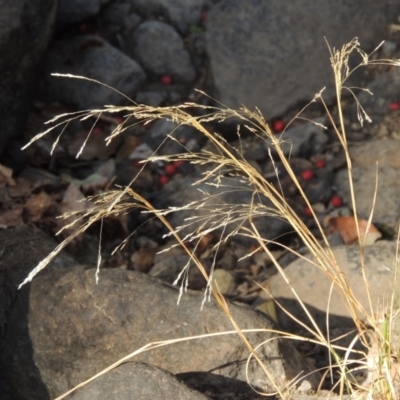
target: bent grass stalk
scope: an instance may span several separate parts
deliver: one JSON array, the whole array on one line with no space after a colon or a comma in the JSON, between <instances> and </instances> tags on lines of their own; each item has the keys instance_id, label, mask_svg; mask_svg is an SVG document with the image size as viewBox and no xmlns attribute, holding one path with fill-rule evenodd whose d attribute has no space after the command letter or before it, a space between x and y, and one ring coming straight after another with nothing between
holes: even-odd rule
<instances>
[{"instance_id":1,"label":"bent grass stalk","mask_svg":"<svg viewBox=\"0 0 400 400\"><path fill-rule=\"evenodd\" d=\"M58 127L64 127L53 145L54 149L68 124L75 119L82 120L94 119L93 128L104 114L126 113L128 118L116 127L106 140L106 146L116 136L135 124L145 124L158 119L167 119L180 125L189 125L203 134L215 147L215 152L192 153L186 148L184 153L171 156L159 156L156 151L145 162L182 160L210 167L194 185L204 183L228 190L244 190L230 187L223 182L223 176L228 171L239 177L240 181L252 194L251 204L244 204L239 207L221 202L215 212L215 197L203 190L204 199L180 207L157 210L145 199L128 186L120 190L116 190L89 198L93 206L82 214L76 214L77 220L62 229L71 229L79 221L75 232L66 239L28 275L21 286L28 282L54 258L67 244L97 221L102 221L107 216L125 213L135 207L156 217L166 226L170 233L183 248L208 282L204 300L212 293L221 308L248 349L250 356L255 358L276 389L276 393L283 397L287 388L279 387L244 335L245 331L240 329L230 313L229 306L216 286L211 284L212 272L208 274L195 254L183 244L184 240L198 243L204 235L210 232L223 232L216 247L236 234L252 237L269 256L309 319L311 327L297 319L295 315L288 314L313 336L313 340L279 332L282 338L313 341L326 347L335 362L329 368L339 368L340 378L337 384L340 397L346 392L360 395L377 396L385 395L389 399L395 399L396 395L391 358L392 353L391 334L392 311L388 322L382 328L374 314L374 305L369 294L369 283L365 274L364 243L358 230L360 254L365 289L368 295L369 307L365 308L355 296L333 253L326 236L282 148L282 136L274 135L258 108L252 111L244 107L238 110L187 103L170 107L153 107L137 104L131 101L132 105L124 107L107 106L103 109L89 110L60 115L47 122L53 125L45 131L35 136L25 147ZM278 261L270 251L268 245L278 242L262 238L254 222L260 216L270 216L287 221L309 251L314 260L313 265L322 270L332 283L332 287L340 296L355 324L358 334L348 349L339 348L322 331L292 285ZM221 122L231 118L240 119L242 124L254 134L266 141L275 151L295 186L310 209L322 238L322 243L316 238L288 203L280 187L276 187L257 171L243 156L241 152L233 147L217 134L211 132L205 127L208 122ZM345 83L353 71L362 66L373 64L400 66L399 61L385 60L372 60L360 48L358 40L354 39L340 50L330 49L331 62L335 78L339 125L335 121L323 98L323 91L319 92L310 103L320 101L325 109L329 120L342 146L346 157L352 204L355 218L357 217L357 208L352 179L352 165L347 140L341 100L342 91L347 91L352 95L357 105L357 112L361 125L364 120L370 121L351 87L346 87ZM367 388L353 381L352 373L357 369L353 365L375 368L376 372ZM181 338L169 341L151 344L123 358L85 383L119 365L139 353L158 346L170 344L177 340L190 340L194 338ZM194 213L182 226L173 227L166 218L170 213L190 210ZM369 350L363 353L364 361L352 360L351 356L360 353L352 347L359 337ZM363 59L354 70L349 70L349 56L356 51ZM189 112L194 108L202 109L204 115L194 116ZM182 279L180 297L185 293L187 276ZM376 196L375 192L368 224L371 224ZM58 76L88 80L107 86L87 78L56 74ZM265 207L260 198L268 199L271 205ZM225 228L229 225L235 226L230 233L226 233ZM338 350L345 350L345 357L339 356ZM166 140L176 140L170 134ZM303 109L295 118L301 118ZM136 174L131 183L138 179ZM70 218L71 213L62 217Z\"/></svg>"}]
</instances>

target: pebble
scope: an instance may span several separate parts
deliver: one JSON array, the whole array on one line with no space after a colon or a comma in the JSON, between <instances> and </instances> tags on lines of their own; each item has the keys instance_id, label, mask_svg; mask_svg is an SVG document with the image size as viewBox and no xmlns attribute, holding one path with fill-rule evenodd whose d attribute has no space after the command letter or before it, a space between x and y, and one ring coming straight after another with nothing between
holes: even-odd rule
<instances>
[{"instance_id":1,"label":"pebble","mask_svg":"<svg viewBox=\"0 0 400 400\"><path fill-rule=\"evenodd\" d=\"M223 294L227 294L233 292L235 288L235 279L231 272L223 269L216 269L213 273L213 281L212 285Z\"/></svg>"}]
</instances>

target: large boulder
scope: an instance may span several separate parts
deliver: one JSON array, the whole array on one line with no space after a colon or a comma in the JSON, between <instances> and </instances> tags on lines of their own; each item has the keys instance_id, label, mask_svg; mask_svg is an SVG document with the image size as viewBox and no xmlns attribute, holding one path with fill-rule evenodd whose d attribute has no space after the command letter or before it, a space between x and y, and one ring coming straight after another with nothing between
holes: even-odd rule
<instances>
[{"instance_id":1,"label":"large boulder","mask_svg":"<svg viewBox=\"0 0 400 400\"><path fill-rule=\"evenodd\" d=\"M204 0L129 0L135 10L146 18L155 19L161 18L169 22L181 32L186 34L190 25L199 23L201 11L204 6L205 2Z\"/></svg>"},{"instance_id":2,"label":"large boulder","mask_svg":"<svg viewBox=\"0 0 400 400\"><path fill-rule=\"evenodd\" d=\"M5 151L11 138L17 138L23 131L32 104L39 65L45 50L51 38L57 3L55 0L24 0L16 1L0 0L0 88L0 119L1 123L0 144L0 155Z\"/></svg>"},{"instance_id":3,"label":"large boulder","mask_svg":"<svg viewBox=\"0 0 400 400\"><path fill-rule=\"evenodd\" d=\"M266 1L260 0L222 0L210 9L207 21L207 47L216 86L219 91L219 101L230 107L237 108L243 104L250 108L258 106L267 119L280 114L300 101L309 100L324 87L328 86L327 98L331 99L334 94L333 87L334 81L325 37L331 46L340 48L355 37L359 37L363 48L368 51L374 48L387 37L387 27L393 15L398 15L400 5L390 0L376 1L372 0L364 1L361 6L357 2L321 0L317 2L310 0L287 1L273 0Z\"/></svg>"},{"instance_id":4,"label":"large boulder","mask_svg":"<svg viewBox=\"0 0 400 400\"><path fill-rule=\"evenodd\" d=\"M378 140L366 141L356 146L351 146L350 151L352 162L352 177L357 208L357 212L360 218L368 219L373 208L373 221L397 229L400 218L400 205L398 200L400 195L400 187L398 184L398 174L400 163L398 155L400 151L400 140L390 139L388 140ZM351 206L351 195L347 170L340 170L335 177L334 184L338 191L343 197L346 203Z\"/></svg>"},{"instance_id":5,"label":"large boulder","mask_svg":"<svg viewBox=\"0 0 400 400\"><path fill-rule=\"evenodd\" d=\"M161 283L148 276L134 271L118 270L101 270L99 283L95 284L95 270L73 270L50 272L34 280L20 295L10 317L6 339L5 374L17 398L47 399L58 396L122 358L148 344L160 341L234 330L232 324L214 301L206 302L202 310L203 293L189 291L182 296L181 303L177 305L179 291ZM249 351L236 333L181 341L149 351L139 352L132 360L147 363L166 370L174 374L195 371L208 371L244 381L248 372L250 382L255 386L268 391L274 390L264 372L252 358L246 368ZM257 351L268 370L280 386L286 386L289 381L307 369L300 356L289 342L283 341L267 330L274 327L272 322L248 307L229 304L232 315L240 329L260 329L261 331L246 334L247 339L254 346L264 343ZM305 388L316 385L316 378L311 374L304 383Z\"/></svg>"},{"instance_id":6,"label":"large boulder","mask_svg":"<svg viewBox=\"0 0 400 400\"><path fill-rule=\"evenodd\" d=\"M129 96L133 97L145 78L145 74L139 64L99 37L90 35L82 35L54 42L48 53L45 65L45 79L43 85L43 95L49 99L71 105L81 109L88 109L110 105L118 105L127 100L122 95L110 88L113 88ZM51 76L51 73L57 73L70 74L96 80L102 84L87 81L89 80L64 78Z\"/></svg>"},{"instance_id":7,"label":"large boulder","mask_svg":"<svg viewBox=\"0 0 400 400\"><path fill-rule=\"evenodd\" d=\"M332 249L338 265L345 276L349 285L355 296L362 305L366 311L370 311L369 298L377 316L384 309L385 305L390 304L392 292L396 292L394 299L398 298L398 287L395 270L396 242L379 241L374 244L364 248L365 272L369 286L369 296L364 282L363 271L360 261L360 250L358 246L339 246ZM351 316L343 300L343 295L335 289L331 291L332 282L325 273L314 264L318 261L309 254L303 258L299 258L285 268L285 274L300 298L306 305L310 313L322 329L326 329L326 313L329 309L329 328L333 330L345 326L354 326ZM278 274L271 278L269 285L272 295L291 313L306 324L311 323L300 306L287 282ZM279 322L286 329L293 330L297 325L289 316L278 308ZM365 320L365 316L359 314L360 318Z\"/></svg>"},{"instance_id":8,"label":"large boulder","mask_svg":"<svg viewBox=\"0 0 400 400\"><path fill-rule=\"evenodd\" d=\"M58 0L57 21L57 28L62 28L69 24L78 22L84 19L95 15L99 13L101 6L102 0Z\"/></svg>"},{"instance_id":9,"label":"large boulder","mask_svg":"<svg viewBox=\"0 0 400 400\"><path fill-rule=\"evenodd\" d=\"M209 398L189 388L171 374L159 368L142 363L131 362L122 365L97 379L71 398L71 400L101 400L108 399L131 400L154 400L177 399L206 400Z\"/></svg>"},{"instance_id":10,"label":"large boulder","mask_svg":"<svg viewBox=\"0 0 400 400\"><path fill-rule=\"evenodd\" d=\"M6 367L3 363L4 339L9 315L18 295L18 287L32 269L53 251L57 244L53 239L48 237L39 230L33 230L26 227L12 229L4 229L0 230L0 389L1 397L3 400L3 393L8 384L3 375ZM54 270L76 266L75 260L66 253L62 252L52 261L47 270L44 270L41 274ZM11 399L16 398L11 394Z\"/></svg>"}]
</instances>

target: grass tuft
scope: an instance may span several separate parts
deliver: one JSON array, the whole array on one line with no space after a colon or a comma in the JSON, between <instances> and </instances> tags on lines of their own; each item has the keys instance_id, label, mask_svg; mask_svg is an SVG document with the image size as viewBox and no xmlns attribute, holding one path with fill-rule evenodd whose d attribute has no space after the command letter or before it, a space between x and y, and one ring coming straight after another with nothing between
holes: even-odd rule
<instances>
[{"instance_id":1,"label":"grass tuft","mask_svg":"<svg viewBox=\"0 0 400 400\"><path fill-rule=\"evenodd\" d=\"M375 315L376 307L369 295L369 304L366 308L354 294L330 246L326 235L307 197L282 148L284 134L275 135L258 109L250 110L245 107L235 110L222 106L216 107L189 103L168 107L153 107L132 102L126 107L107 106L102 109L81 111L60 115L49 121L50 128L34 137L25 147L57 128L64 127L54 145L53 151L68 124L74 120L94 120L93 127L103 114L124 113L126 117L125 121L117 126L106 140L106 146L117 136L135 124L147 124L160 118L175 122L178 126L187 125L197 130L214 145L215 151L194 153L182 145L182 154L160 156L157 151L143 163L181 160L202 166L205 171L193 185L201 187L202 199L180 207L156 210L147 200L128 186L89 198L93 206L82 214L76 215L78 223L76 231L65 240L26 277L20 287L33 279L68 243L95 223L113 215L118 215L137 208L158 218L187 253L208 282L204 297L206 302L212 294L230 321L235 330L224 334L238 334L248 348L250 357L255 357L272 383L273 378L260 359L231 315L228 304L216 285L212 285L213 266L208 274L193 251L183 244L189 241L196 246L205 235L213 232L220 238L215 246L217 250L222 243L237 235L243 235L256 241L259 248L267 253L309 319L309 325L299 321L294 314L290 316L308 332L308 338L277 332L284 339L312 341L327 348L330 354L331 364L323 375L338 373L338 379L332 382L332 389L338 392L340 397L347 393L352 394L354 398L395 399L400 396L398 389L399 369L396 358L399 345L394 346L394 340L399 338L397 320L398 299L392 296L392 302L385 307L381 319ZM295 290L281 265L269 248L271 244L289 249L277 241L263 238L257 227L257 221L266 216L282 219L288 223L315 259L314 266L324 272L331 282L333 290L339 293L357 329L357 334L348 348L340 348L328 335L324 334ZM237 121L271 146L313 215L322 240L318 240L287 201L281 187L275 185L255 169L243 156L240 149L235 148L220 136L206 128L210 122L222 122L230 119ZM317 93L310 103L320 102L325 110L329 121L341 144L346 158L354 217L357 218L357 206L352 178L352 164L347 140L341 100L343 91L350 93L357 106L357 114L361 125L371 120L358 100L355 90L366 90L346 86L346 82L352 73L360 67L376 64L400 66L399 60L378 60L369 58L379 47L368 55L361 49L358 40L354 39L339 50L329 47L331 63L335 79L338 121L332 116L321 92ZM244 190L251 193L251 203L236 205L223 202L203 187L218 188L227 193ZM88 381L119 365L139 352L175 342L171 341L150 344L120 360ZM368 294L370 284L365 273L364 240L358 230L360 257L363 274L363 283ZM187 218L182 226L172 226L168 220L169 214L190 211L191 217ZM184 296L187 286L187 274L184 270L177 280L181 282L180 296ZM361 63L351 70L349 66L349 57L356 52L361 58ZM353 347L357 340L361 340L367 349L361 353ZM274 383L277 392L283 399L288 389ZM65 78L88 79L84 77L56 74ZM279 181L279 175L270 150L270 158ZM360 369L368 376L362 381L358 378ZM396 253L393 270L397 269L398 257ZM374 198L368 224L372 222ZM72 229L76 222L68 224L64 229ZM305 107L293 120L301 118ZM171 133L165 140L175 140ZM132 180L131 184L138 178L140 171ZM181 338L176 340L193 340L193 338ZM294 386L299 382L292 382L289 387ZM70 213L63 218L71 218Z\"/></svg>"}]
</instances>

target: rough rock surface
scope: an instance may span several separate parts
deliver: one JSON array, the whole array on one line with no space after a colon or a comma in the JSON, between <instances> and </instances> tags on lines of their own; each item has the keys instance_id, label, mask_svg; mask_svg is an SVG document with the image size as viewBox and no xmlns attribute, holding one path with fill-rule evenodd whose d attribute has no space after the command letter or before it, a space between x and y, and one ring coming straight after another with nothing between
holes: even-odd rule
<instances>
[{"instance_id":1,"label":"rough rock surface","mask_svg":"<svg viewBox=\"0 0 400 400\"><path fill-rule=\"evenodd\" d=\"M400 218L400 205L398 201L400 194L400 188L398 184L398 179L400 140L380 140L366 142L356 147L350 149L350 153L353 160L353 182L357 205L357 210L359 217L368 219L371 213L376 187L376 179L378 179L378 188L376 194L376 202L374 208L373 221L393 227L396 227ZM348 204L351 204L350 192L348 180L348 174L346 170L341 170L336 176L334 184Z\"/></svg>"},{"instance_id":2,"label":"rough rock surface","mask_svg":"<svg viewBox=\"0 0 400 400\"><path fill-rule=\"evenodd\" d=\"M152 74L156 76L169 75L173 78L175 82L190 82L194 80L196 76L196 72L192 64L188 53L184 46L183 40L173 27L165 23L157 21L148 21L142 23L133 33L131 40L127 42L127 47L126 51L129 56L138 61L147 73Z\"/></svg>"},{"instance_id":3,"label":"rough rock surface","mask_svg":"<svg viewBox=\"0 0 400 400\"><path fill-rule=\"evenodd\" d=\"M98 378L77 394L73 396L71 400L102 400L107 399L130 400L155 400L178 399L206 400L209 398L189 388L170 373L159 368L142 363L131 362L122 365L117 368Z\"/></svg>"},{"instance_id":4,"label":"rough rock surface","mask_svg":"<svg viewBox=\"0 0 400 400\"><path fill-rule=\"evenodd\" d=\"M312 0L301 0L294 2L252 0L244 2L240 0L222 0L210 9L207 21L207 48L210 59L216 86L219 91L219 101L235 109L243 104L248 108L259 107L266 118L274 117L300 101L308 101L324 87L328 86L327 96L332 98L333 79L329 59L329 52L324 38L325 36L332 47L340 48L355 37L359 37L362 46L367 52L373 49L386 37L387 21L399 12L399 5L389 0L378 2L372 0L363 3L363 8L354 2L322 0L317 3Z\"/></svg>"},{"instance_id":5,"label":"rough rock surface","mask_svg":"<svg viewBox=\"0 0 400 400\"><path fill-rule=\"evenodd\" d=\"M278 136L281 141L281 148L286 156L307 158L315 154L320 153L324 146L328 143L329 139L328 135L324 131L323 125L324 127L326 123L325 118L320 118L311 123L303 124L296 127L290 128ZM267 138L266 145L267 148L271 146L272 140ZM274 148L271 147L272 156L275 154Z\"/></svg>"},{"instance_id":6,"label":"rough rock surface","mask_svg":"<svg viewBox=\"0 0 400 400\"><path fill-rule=\"evenodd\" d=\"M206 141L204 135L192 127L185 125L180 126L174 122L166 120L158 120L153 122L144 141L154 151L158 150L157 154L170 154L168 155L184 153L188 151L198 152L202 146ZM168 135L174 138L176 140L167 140Z\"/></svg>"},{"instance_id":7,"label":"rough rock surface","mask_svg":"<svg viewBox=\"0 0 400 400\"><path fill-rule=\"evenodd\" d=\"M38 69L41 59L51 38L56 9L56 0L32 0L13 2L0 0L0 52L1 56L0 65L0 85L1 89L0 106L1 131L0 138L0 156L11 138L17 138L24 128L33 99Z\"/></svg>"},{"instance_id":8,"label":"rough rock surface","mask_svg":"<svg viewBox=\"0 0 400 400\"><path fill-rule=\"evenodd\" d=\"M378 167L374 166L364 166L366 167L355 166L352 171L355 196L356 195L357 211L360 218L368 219L373 209L373 221L382 224L395 228L400 218L400 205L398 200L400 195L400 188L398 184L399 174L399 169L383 165ZM343 197L350 206L351 204L350 191L348 181L348 175L347 171L343 170L336 175L335 182L336 186ZM378 186L376 194L376 202L373 208L373 202L376 189L376 181L378 175Z\"/></svg>"},{"instance_id":9,"label":"rough rock surface","mask_svg":"<svg viewBox=\"0 0 400 400\"><path fill-rule=\"evenodd\" d=\"M18 293L18 287L32 269L50 253L56 246L56 242L39 231L35 232L28 228L19 228L15 229L0 230L0 373L0 386L3 391L7 384L3 379L2 373L5 369L3 363L4 338L9 315ZM67 268L76 264L73 258L64 253L62 253L52 261L47 271L54 269Z\"/></svg>"},{"instance_id":10,"label":"rough rock surface","mask_svg":"<svg viewBox=\"0 0 400 400\"><path fill-rule=\"evenodd\" d=\"M358 93L358 99L366 112L373 122L378 122L385 114L391 101L398 99L398 88L400 84L400 69L397 67L389 71L378 76L369 84L367 88L372 95L365 91ZM354 110L353 115L356 116L357 114Z\"/></svg>"},{"instance_id":11,"label":"rough rock surface","mask_svg":"<svg viewBox=\"0 0 400 400\"><path fill-rule=\"evenodd\" d=\"M285 268L285 272L299 296L306 305L310 306L311 313L323 329L326 325L326 313L331 286L331 282L322 271L304 259L298 259ZM393 265L396 254L396 242L379 241L374 244L365 248L365 269L370 288L371 301L377 312L382 303L387 305L395 283ZM367 311L369 310L369 303L363 279L358 245L352 246L338 246L332 250L341 269L346 276L349 284L355 295ZM270 286L272 295L299 318L308 322L292 292L280 274L271 277ZM350 315L338 294L333 291L329 307L330 315L330 328L340 327L345 323L351 325ZM279 311L280 322L283 327L291 329L294 325L293 321L283 313Z\"/></svg>"},{"instance_id":12,"label":"rough rock surface","mask_svg":"<svg viewBox=\"0 0 400 400\"><path fill-rule=\"evenodd\" d=\"M55 42L49 52L46 63L46 77L43 90L45 95L54 100L78 107L80 109L89 109L111 104L118 105L127 100L118 93L100 84L84 80L50 76L54 72L58 73L71 74L96 80L120 91L132 98L145 78L145 74L140 66L134 61L99 37L88 35L84 35Z\"/></svg>"},{"instance_id":13,"label":"rough rock surface","mask_svg":"<svg viewBox=\"0 0 400 400\"><path fill-rule=\"evenodd\" d=\"M88 17L96 15L100 10L102 0L58 0L57 21L57 27L59 28L63 27L68 24L78 22Z\"/></svg>"},{"instance_id":14,"label":"rough rock surface","mask_svg":"<svg viewBox=\"0 0 400 400\"><path fill-rule=\"evenodd\" d=\"M205 1L203 0L130 0L130 2L139 13L147 18L161 17L172 24L174 26L182 33L186 33L190 24L195 24L199 22L201 10L203 8Z\"/></svg>"},{"instance_id":15,"label":"rough rock surface","mask_svg":"<svg viewBox=\"0 0 400 400\"><path fill-rule=\"evenodd\" d=\"M48 273L34 280L20 295L10 317L6 341L6 374L13 391L22 398L53 398L92 376L121 358L149 343L163 340L232 330L232 326L215 302L207 303L200 309L204 294L197 292L187 292L177 306L178 291L162 284L147 276L133 271L117 270L102 270L98 286L95 282L95 270L73 270ZM138 354L135 359L167 370L173 374L194 371L208 371L245 381L248 351L237 335L233 334L180 342ZM301 371L306 371L307 367L290 343L272 339L258 350L267 367L279 384L284 385ZM264 329L273 326L270 321L249 308L230 304L230 310L240 329ZM272 390L269 381L258 365L251 361L248 368L250 382L257 387ZM253 346L273 337L273 333L263 332L245 334ZM316 383L313 375L302 383L311 387Z\"/></svg>"},{"instance_id":16,"label":"rough rock surface","mask_svg":"<svg viewBox=\"0 0 400 400\"><path fill-rule=\"evenodd\" d=\"M380 140L372 140L364 142L357 146L350 147L350 153L353 165L362 167L367 166L375 166L377 161L381 165L389 166L395 168L400 168L400 159L399 155L400 151L400 140L386 139Z\"/></svg>"}]
</instances>

